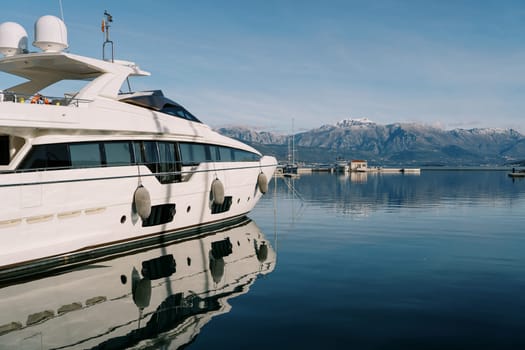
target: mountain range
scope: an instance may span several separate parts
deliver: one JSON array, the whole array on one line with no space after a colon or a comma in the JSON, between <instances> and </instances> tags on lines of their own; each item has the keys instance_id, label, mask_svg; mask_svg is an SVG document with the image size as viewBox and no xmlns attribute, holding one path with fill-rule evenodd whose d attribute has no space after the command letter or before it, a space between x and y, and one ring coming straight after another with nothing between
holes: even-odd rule
<instances>
[{"instance_id":1,"label":"mountain range","mask_svg":"<svg viewBox=\"0 0 525 350\"><path fill-rule=\"evenodd\" d=\"M505 129L483 128L446 130L417 123L397 123L385 125L377 124L367 119L347 119L332 125L328 125L291 135L282 135L265 131L260 132L246 127L224 127L216 130L222 134L250 144L264 154L275 155L280 161L287 162L294 148L293 156L296 161L308 163L333 163L338 159L366 159L370 165L465 166L492 166L516 164L525 165L525 136L513 129Z\"/></svg>"}]
</instances>

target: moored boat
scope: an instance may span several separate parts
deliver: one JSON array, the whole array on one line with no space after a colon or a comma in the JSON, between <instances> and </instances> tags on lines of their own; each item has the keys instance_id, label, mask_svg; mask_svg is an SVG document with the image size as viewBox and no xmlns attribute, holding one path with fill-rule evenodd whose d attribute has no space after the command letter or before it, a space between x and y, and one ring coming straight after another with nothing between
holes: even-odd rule
<instances>
[{"instance_id":1,"label":"moored boat","mask_svg":"<svg viewBox=\"0 0 525 350\"><path fill-rule=\"evenodd\" d=\"M350 165L348 161L343 159L338 159L336 162L335 166L336 172L341 173L349 173L350 171Z\"/></svg>"},{"instance_id":2,"label":"moored boat","mask_svg":"<svg viewBox=\"0 0 525 350\"><path fill-rule=\"evenodd\" d=\"M525 177L525 170L520 170L516 171L514 168L513 171L509 173L508 174L509 177L516 178L521 178Z\"/></svg>"},{"instance_id":3,"label":"moored boat","mask_svg":"<svg viewBox=\"0 0 525 350\"><path fill-rule=\"evenodd\" d=\"M264 156L252 147L217 133L178 103L165 97L160 90L121 93L121 87L129 85L129 78L150 75L133 62L110 59L98 59L67 53L67 30L63 22L55 16L42 16L35 24L35 46L41 51L28 53L26 30L14 22L7 22L0 25L0 67L0 71L28 80L0 92L0 195L2 199L0 214L0 272L24 266L47 269L81 257L86 251L107 246L121 246L179 231L209 228L239 220L252 210L267 189L277 164L275 157ZM66 92L60 97L49 96L44 92L70 79L86 83L75 93ZM50 265L46 263L51 258L55 262Z\"/></svg>"}]
</instances>

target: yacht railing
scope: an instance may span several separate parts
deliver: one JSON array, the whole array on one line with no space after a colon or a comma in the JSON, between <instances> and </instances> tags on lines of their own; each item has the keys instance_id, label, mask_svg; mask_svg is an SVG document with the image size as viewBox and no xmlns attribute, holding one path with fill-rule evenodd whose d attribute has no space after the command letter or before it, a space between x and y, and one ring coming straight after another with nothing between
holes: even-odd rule
<instances>
[{"instance_id":1,"label":"yacht railing","mask_svg":"<svg viewBox=\"0 0 525 350\"><path fill-rule=\"evenodd\" d=\"M62 106L73 106L78 107L82 104L86 104L92 102L92 100L75 98L76 94L64 94L64 97L56 97L39 94L30 95L18 93L10 91L4 91L0 90L0 103L10 102L12 103L35 104L51 105Z\"/></svg>"}]
</instances>

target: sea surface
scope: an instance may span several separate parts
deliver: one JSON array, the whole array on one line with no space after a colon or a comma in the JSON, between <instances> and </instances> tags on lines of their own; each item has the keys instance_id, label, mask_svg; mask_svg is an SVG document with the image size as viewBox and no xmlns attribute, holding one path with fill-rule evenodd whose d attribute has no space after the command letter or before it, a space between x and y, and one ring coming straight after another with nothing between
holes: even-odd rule
<instances>
[{"instance_id":1,"label":"sea surface","mask_svg":"<svg viewBox=\"0 0 525 350\"><path fill-rule=\"evenodd\" d=\"M268 192L249 216L251 221L226 230L157 250L117 258L63 274L0 289L0 298L12 298L8 305L0 304L1 313L11 313L14 325L0 336L0 349L85 349L168 349L525 349L525 179L513 179L500 170L423 170L420 175L371 173L346 175L322 173L302 175L297 179L279 178L272 181ZM37 318L28 306L41 303L41 310L49 309L53 313L30 325L14 309L17 302L28 307L27 313ZM164 263L155 258L168 253L175 257L177 271L153 270ZM190 257L190 247L202 247L202 271L198 271L199 257ZM59 313L49 299L62 297L65 308ZM150 282L146 281L144 267L140 262L148 260ZM103 299L87 301L88 296L98 296Z\"/></svg>"}]
</instances>

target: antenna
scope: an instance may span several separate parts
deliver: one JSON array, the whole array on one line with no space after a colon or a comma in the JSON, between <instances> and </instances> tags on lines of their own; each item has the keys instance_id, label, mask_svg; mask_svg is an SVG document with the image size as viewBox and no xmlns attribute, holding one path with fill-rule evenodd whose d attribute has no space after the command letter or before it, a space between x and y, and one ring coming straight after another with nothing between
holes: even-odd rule
<instances>
[{"instance_id":1,"label":"antenna","mask_svg":"<svg viewBox=\"0 0 525 350\"><path fill-rule=\"evenodd\" d=\"M107 12L105 9L104 14L105 18L103 18L102 22L102 26L101 28L103 33L105 33L105 40L103 44L103 48L102 52L103 56L103 60L107 60L105 54L106 49L106 45L110 45L111 47L111 62L114 62L114 47L113 43L110 39L109 31L110 25L113 21L113 19L112 15Z\"/></svg>"},{"instance_id":2,"label":"antenna","mask_svg":"<svg viewBox=\"0 0 525 350\"><path fill-rule=\"evenodd\" d=\"M59 0L59 4L61 17L62 21L65 23L63 8L62 4L62 0Z\"/></svg>"}]
</instances>

